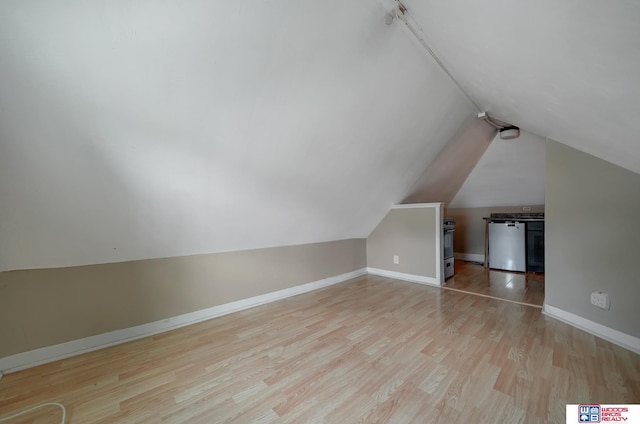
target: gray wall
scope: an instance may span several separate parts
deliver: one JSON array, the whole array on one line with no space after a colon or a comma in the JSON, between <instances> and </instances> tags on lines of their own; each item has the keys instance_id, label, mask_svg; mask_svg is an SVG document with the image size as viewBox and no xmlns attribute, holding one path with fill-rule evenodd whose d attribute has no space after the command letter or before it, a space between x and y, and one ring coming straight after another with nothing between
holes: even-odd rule
<instances>
[{"instance_id":1,"label":"gray wall","mask_svg":"<svg viewBox=\"0 0 640 424\"><path fill-rule=\"evenodd\" d=\"M454 236L454 252L461 253L484 255L484 251L485 227L483 217L490 216L491 213L523 213L522 208L524 206L502 206L488 207L466 208L445 208L444 217L452 217L456 220L456 224ZM531 212L545 212L545 205L531 205Z\"/></svg>"},{"instance_id":2,"label":"gray wall","mask_svg":"<svg viewBox=\"0 0 640 424\"><path fill-rule=\"evenodd\" d=\"M385 217L367 239L367 266L369 267L427 277L436 278L436 262L435 239L437 226L435 222L436 216L436 208L421 208L392 209ZM393 260L394 255L400 256L400 264L394 264Z\"/></svg>"},{"instance_id":3,"label":"gray wall","mask_svg":"<svg viewBox=\"0 0 640 424\"><path fill-rule=\"evenodd\" d=\"M0 357L155 321L315 281L353 271L366 267L366 244L364 238L339 241L212 254L63 268L0 272Z\"/></svg>"},{"instance_id":4,"label":"gray wall","mask_svg":"<svg viewBox=\"0 0 640 424\"><path fill-rule=\"evenodd\" d=\"M633 336L640 337L640 278L637 271L640 252L640 175L553 141L547 142L546 213L545 241L546 245L546 303L561 309ZM611 307L608 312L590 305L590 293L598 290L610 293Z\"/></svg>"}]
</instances>

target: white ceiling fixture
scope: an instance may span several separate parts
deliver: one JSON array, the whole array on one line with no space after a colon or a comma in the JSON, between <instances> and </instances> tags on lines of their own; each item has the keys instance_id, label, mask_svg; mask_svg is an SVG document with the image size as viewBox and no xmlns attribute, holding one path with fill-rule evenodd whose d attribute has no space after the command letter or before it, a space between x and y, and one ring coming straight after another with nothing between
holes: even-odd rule
<instances>
[{"instance_id":1,"label":"white ceiling fixture","mask_svg":"<svg viewBox=\"0 0 640 424\"><path fill-rule=\"evenodd\" d=\"M502 140L509 140L517 138L520 136L520 129L517 127L512 125L495 119L491 117L485 112L481 112L477 114L478 118L483 120L495 128L499 131L499 135Z\"/></svg>"},{"instance_id":2,"label":"white ceiling fixture","mask_svg":"<svg viewBox=\"0 0 640 424\"><path fill-rule=\"evenodd\" d=\"M457 87L459 90L473 106L479 119L482 119L499 130L500 139L507 140L518 138L520 134L520 129L516 126L490 117L487 112L482 110L452 74L444 63L427 42L425 39L423 30L410 15L406 6L398 0L382 0L382 4L386 12L384 19L385 25L391 25L396 19L401 21L416 39L431 56L442 70Z\"/></svg>"}]
</instances>

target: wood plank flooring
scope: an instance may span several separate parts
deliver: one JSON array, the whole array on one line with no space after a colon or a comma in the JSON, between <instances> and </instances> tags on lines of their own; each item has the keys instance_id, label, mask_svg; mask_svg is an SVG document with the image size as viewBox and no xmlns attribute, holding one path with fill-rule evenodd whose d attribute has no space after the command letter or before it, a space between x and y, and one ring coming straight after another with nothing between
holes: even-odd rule
<instances>
[{"instance_id":1,"label":"wood plank flooring","mask_svg":"<svg viewBox=\"0 0 640 424\"><path fill-rule=\"evenodd\" d=\"M510 272L504 271L485 269L482 265L456 260L454 276L446 280L444 287L470 293L485 295L541 307L544 302L544 274Z\"/></svg>"},{"instance_id":2,"label":"wood plank flooring","mask_svg":"<svg viewBox=\"0 0 640 424\"><path fill-rule=\"evenodd\" d=\"M542 315L540 309L381 277L364 276L334 286L151 337L7 375L0 382L0 417L39 403L59 402L67 407L69 423L357 423L565 423L565 403L640 403L640 356ZM52 408L12 422L59 423L60 412Z\"/></svg>"}]
</instances>

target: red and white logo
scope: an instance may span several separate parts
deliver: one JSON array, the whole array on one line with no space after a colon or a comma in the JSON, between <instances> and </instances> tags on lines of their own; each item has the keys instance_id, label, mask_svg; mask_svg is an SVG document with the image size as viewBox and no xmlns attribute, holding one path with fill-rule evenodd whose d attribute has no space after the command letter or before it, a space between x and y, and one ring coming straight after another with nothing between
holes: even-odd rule
<instances>
[{"instance_id":1,"label":"red and white logo","mask_svg":"<svg viewBox=\"0 0 640 424\"><path fill-rule=\"evenodd\" d=\"M621 404L617 405L609 404L577 404L572 405L566 405L566 424L585 423L640 423L640 404Z\"/></svg>"}]
</instances>

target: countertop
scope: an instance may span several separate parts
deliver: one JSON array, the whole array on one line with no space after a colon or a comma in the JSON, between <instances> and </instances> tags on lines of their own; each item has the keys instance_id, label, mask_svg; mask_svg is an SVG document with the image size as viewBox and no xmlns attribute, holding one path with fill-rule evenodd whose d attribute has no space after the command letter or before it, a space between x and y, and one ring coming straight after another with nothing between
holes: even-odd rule
<instances>
[{"instance_id":1,"label":"countertop","mask_svg":"<svg viewBox=\"0 0 640 424\"><path fill-rule=\"evenodd\" d=\"M484 220L488 220L492 222L543 222L546 220L543 218L501 218L483 217Z\"/></svg>"}]
</instances>

